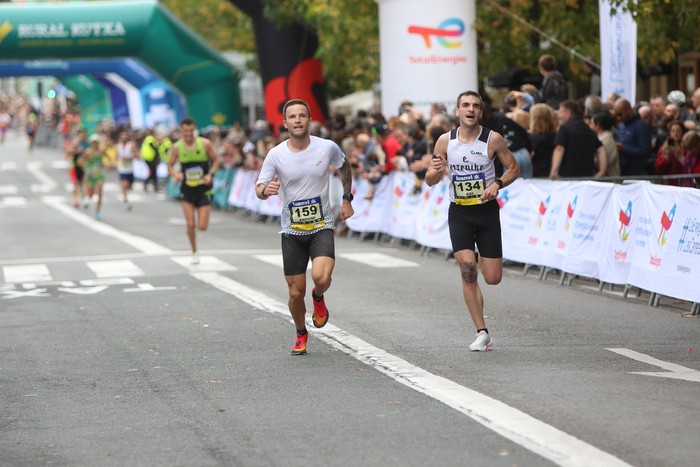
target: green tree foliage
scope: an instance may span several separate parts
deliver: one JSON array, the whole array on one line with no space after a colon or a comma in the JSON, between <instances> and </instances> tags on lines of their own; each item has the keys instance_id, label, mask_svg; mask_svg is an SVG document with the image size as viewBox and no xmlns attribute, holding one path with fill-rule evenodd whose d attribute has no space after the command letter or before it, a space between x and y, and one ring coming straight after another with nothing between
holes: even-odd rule
<instances>
[{"instance_id":1,"label":"green tree foliage","mask_svg":"<svg viewBox=\"0 0 700 467\"><path fill-rule=\"evenodd\" d=\"M256 51L250 18L235 7L227 0L159 0L162 4L202 37L214 48L220 51L237 51L247 53L255 53Z\"/></svg>"}]
</instances>

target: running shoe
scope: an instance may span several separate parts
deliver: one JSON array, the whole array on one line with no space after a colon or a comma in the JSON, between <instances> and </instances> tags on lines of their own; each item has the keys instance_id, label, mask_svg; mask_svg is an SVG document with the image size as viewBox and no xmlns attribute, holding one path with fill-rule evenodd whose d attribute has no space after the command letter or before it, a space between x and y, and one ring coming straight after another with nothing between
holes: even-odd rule
<instances>
[{"instance_id":1,"label":"running shoe","mask_svg":"<svg viewBox=\"0 0 700 467\"><path fill-rule=\"evenodd\" d=\"M95 220L100 221L101 219L101 214L98 212L97 211L94 215Z\"/></svg>"},{"instance_id":2,"label":"running shoe","mask_svg":"<svg viewBox=\"0 0 700 467\"><path fill-rule=\"evenodd\" d=\"M196 252L192 254L191 259L191 264L193 265L197 265L200 263L199 254Z\"/></svg>"},{"instance_id":3,"label":"running shoe","mask_svg":"<svg viewBox=\"0 0 700 467\"><path fill-rule=\"evenodd\" d=\"M469 346L471 351L488 351L493 349L493 340L486 331L482 331L478 333L476 340Z\"/></svg>"},{"instance_id":4,"label":"running shoe","mask_svg":"<svg viewBox=\"0 0 700 467\"><path fill-rule=\"evenodd\" d=\"M125 202L125 207L127 211L131 211L133 206L132 205L129 201Z\"/></svg>"},{"instance_id":5,"label":"running shoe","mask_svg":"<svg viewBox=\"0 0 700 467\"><path fill-rule=\"evenodd\" d=\"M303 355L307 353L307 348L308 332L302 335L297 332L294 343L290 352L290 354L295 355Z\"/></svg>"},{"instance_id":6,"label":"running shoe","mask_svg":"<svg viewBox=\"0 0 700 467\"><path fill-rule=\"evenodd\" d=\"M312 299L314 310L312 317L312 320L315 327L320 328L324 327L328 321L329 313L323 296L318 300L314 298L314 289L312 289Z\"/></svg>"}]
</instances>

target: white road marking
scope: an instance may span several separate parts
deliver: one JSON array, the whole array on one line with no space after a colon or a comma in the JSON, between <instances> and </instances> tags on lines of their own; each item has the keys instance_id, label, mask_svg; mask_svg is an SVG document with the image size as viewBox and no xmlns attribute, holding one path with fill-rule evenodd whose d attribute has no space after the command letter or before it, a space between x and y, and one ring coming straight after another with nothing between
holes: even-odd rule
<instances>
[{"instance_id":1,"label":"white road marking","mask_svg":"<svg viewBox=\"0 0 700 467\"><path fill-rule=\"evenodd\" d=\"M3 161L5 162L0 162L0 171L16 171L17 169L17 163L12 161Z\"/></svg>"},{"instance_id":2,"label":"white road marking","mask_svg":"<svg viewBox=\"0 0 700 467\"><path fill-rule=\"evenodd\" d=\"M235 271L237 268L213 256L205 255L200 256L200 260L199 264L193 265L191 263L191 255L186 256L175 256L171 257L172 261L189 270L194 271Z\"/></svg>"},{"instance_id":3,"label":"white road marking","mask_svg":"<svg viewBox=\"0 0 700 467\"><path fill-rule=\"evenodd\" d=\"M330 324L321 329L314 329L309 322L309 330L326 343L405 385L439 401L466 415L502 436L559 465L566 466L629 466L624 461L499 401L426 371L378 348ZM291 321L286 305L220 274L203 272L190 274L195 278L232 295L258 309L283 316Z\"/></svg>"},{"instance_id":4,"label":"white road marking","mask_svg":"<svg viewBox=\"0 0 700 467\"><path fill-rule=\"evenodd\" d=\"M253 255L253 258L264 262L280 268L281 270L283 267L283 258L282 254L264 254L262 255ZM311 260L307 266L307 270L311 270Z\"/></svg>"},{"instance_id":5,"label":"white road marking","mask_svg":"<svg viewBox=\"0 0 700 467\"><path fill-rule=\"evenodd\" d=\"M107 286L96 286L94 287L81 287L69 288L59 287L57 290L61 292L64 292L72 294L81 295L90 295L99 293L107 289Z\"/></svg>"},{"instance_id":6,"label":"white road marking","mask_svg":"<svg viewBox=\"0 0 700 467\"><path fill-rule=\"evenodd\" d=\"M57 169L59 170L64 169L68 169L69 165L68 161L66 160L54 160L52 161L51 162L51 166L53 169Z\"/></svg>"},{"instance_id":7,"label":"white road marking","mask_svg":"<svg viewBox=\"0 0 700 467\"><path fill-rule=\"evenodd\" d=\"M666 372L627 372L633 374L643 375L683 380L694 382L700 382L700 371L692 369L676 364L659 360L653 357L625 348L606 348L610 351L647 364L669 370Z\"/></svg>"},{"instance_id":8,"label":"white road marking","mask_svg":"<svg viewBox=\"0 0 700 467\"><path fill-rule=\"evenodd\" d=\"M3 271L6 284L7 283L15 283L34 282L51 281L52 277L46 265L42 264L34 264L31 265L4 266Z\"/></svg>"},{"instance_id":9,"label":"white road marking","mask_svg":"<svg viewBox=\"0 0 700 467\"><path fill-rule=\"evenodd\" d=\"M4 196L0 204L3 207L23 207L27 205L27 198L20 196Z\"/></svg>"},{"instance_id":10,"label":"white road marking","mask_svg":"<svg viewBox=\"0 0 700 467\"><path fill-rule=\"evenodd\" d=\"M87 262L87 266L93 271L98 278L114 278L133 277L144 276L145 274L136 264L129 260L119 260L115 261L107 261Z\"/></svg>"},{"instance_id":11,"label":"white road marking","mask_svg":"<svg viewBox=\"0 0 700 467\"><path fill-rule=\"evenodd\" d=\"M122 291L126 293L139 292L160 291L175 290L177 287L171 286L156 287L148 283L139 283L136 288L125 289Z\"/></svg>"},{"instance_id":12,"label":"white road marking","mask_svg":"<svg viewBox=\"0 0 700 467\"><path fill-rule=\"evenodd\" d=\"M139 251L150 254L170 254L170 250L148 239L141 237L122 231L102 222L94 220L93 218L66 204L65 203L63 197L52 197L44 196L41 201L59 211L63 214L91 229L104 235L113 237L126 243Z\"/></svg>"},{"instance_id":13,"label":"white road marking","mask_svg":"<svg viewBox=\"0 0 700 467\"><path fill-rule=\"evenodd\" d=\"M391 268L414 267L418 267L419 264L411 261L405 260L380 253L340 253L340 257L354 261L377 268Z\"/></svg>"},{"instance_id":14,"label":"white road marking","mask_svg":"<svg viewBox=\"0 0 700 467\"><path fill-rule=\"evenodd\" d=\"M47 293L47 289L43 288L38 288L25 291L14 290L8 291L0 291L3 296L3 299L12 299L26 297L48 297L52 294Z\"/></svg>"},{"instance_id":15,"label":"white road marking","mask_svg":"<svg viewBox=\"0 0 700 467\"><path fill-rule=\"evenodd\" d=\"M18 187L14 185L0 185L0 195L10 195L18 193Z\"/></svg>"},{"instance_id":16,"label":"white road marking","mask_svg":"<svg viewBox=\"0 0 700 467\"><path fill-rule=\"evenodd\" d=\"M38 163L28 162L26 166L29 173L39 180L40 184L44 186L49 190L50 190L56 187L56 183L54 179L47 174L42 170L42 164Z\"/></svg>"},{"instance_id":17,"label":"white road marking","mask_svg":"<svg viewBox=\"0 0 700 467\"><path fill-rule=\"evenodd\" d=\"M121 277L119 278L113 278L95 279L81 280L80 284L87 287L98 286L121 285L134 284L134 280L130 278Z\"/></svg>"}]
</instances>

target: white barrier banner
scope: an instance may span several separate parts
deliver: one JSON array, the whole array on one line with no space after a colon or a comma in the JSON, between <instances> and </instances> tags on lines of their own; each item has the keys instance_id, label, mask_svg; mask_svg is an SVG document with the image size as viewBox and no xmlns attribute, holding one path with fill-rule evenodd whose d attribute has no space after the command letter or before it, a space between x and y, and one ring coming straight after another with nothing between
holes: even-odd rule
<instances>
[{"instance_id":1,"label":"white barrier banner","mask_svg":"<svg viewBox=\"0 0 700 467\"><path fill-rule=\"evenodd\" d=\"M362 178L361 179L353 180L353 188L352 190L354 197L352 204L354 212L353 216L345 221L349 229L358 232L371 232L368 228L371 204L370 200L366 199L372 185L366 179Z\"/></svg>"},{"instance_id":2,"label":"white barrier banner","mask_svg":"<svg viewBox=\"0 0 700 467\"><path fill-rule=\"evenodd\" d=\"M392 189L393 197L393 203L390 204L390 214L387 216L388 220L388 230L385 232L393 237L409 240L415 240L416 218L419 203L421 199L420 196L410 194L415 186L416 176L411 172L396 172L393 177L393 185Z\"/></svg>"},{"instance_id":3,"label":"white barrier banner","mask_svg":"<svg viewBox=\"0 0 700 467\"><path fill-rule=\"evenodd\" d=\"M228 204L234 207L243 208L245 204L245 193L250 190L255 190L255 182L257 179L257 172L246 170L239 170L233 180L231 188L229 193Z\"/></svg>"},{"instance_id":4,"label":"white barrier banner","mask_svg":"<svg viewBox=\"0 0 700 467\"><path fill-rule=\"evenodd\" d=\"M641 227L636 241L628 283L643 289L682 299L700 302L700 288L697 283L700 272L700 194L698 190L648 184L644 184L642 214L639 220Z\"/></svg>"},{"instance_id":5,"label":"white barrier banner","mask_svg":"<svg viewBox=\"0 0 700 467\"><path fill-rule=\"evenodd\" d=\"M598 278L604 282L615 284L627 284L636 237L636 230L640 228L637 218L644 217L640 214L642 210L643 182L626 185L615 185L610 195L610 201L607 208L607 223L603 228L605 233L600 249L603 254L600 262Z\"/></svg>"},{"instance_id":6,"label":"white barrier banner","mask_svg":"<svg viewBox=\"0 0 700 467\"><path fill-rule=\"evenodd\" d=\"M633 285L649 291L676 298L700 302L700 289L697 285L700 268L700 190L656 185L645 182L623 185L595 182L574 182L520 179L500 192L498 199L502 229L504 259L535 265L551 267L565 272L598 279L604 282ZM352 231L367 233L388 233L396 238L413 239L423 246L451 250L447 218L449 205L449 182L446 178L431 188L423 184L420 196L410 195L413 184L413 173L395 173L384 177L374 188L372 200L364 199L372 187L366 179L353 180L355 215L345 222ZM232 206L247 206L255 212L279 215L282 206L275 207L271 197L266 206L255 197L254 190L257 173L239 170L233 180L229 201Z\"/></svg>"},{"instance_id":7,"label":"white barrier banner","mask_svg":"<svg viewBox=\"0 0 700 467\"><path fill-rule=\"evenodd\" d=\"M614 184L588 181L572 184L567 194L570 200L567 206L566 219L564 227L566 234L566 253L562 269L567 272L587 277L599 277L600 265L603 260L604 252L601 247L606 236L606 225L609 213L608 205Z\"/></svg>"},{"instance_id":8,"label":"white barrier banner","mask_svg":"<svg viewBox=\"0 0 700 467\"><path fill-rule=\"evenodd\" d=\"M499 192L498 202L501 207L500 215L503 241L503 256L509 260L529 264L538 264L541 258L536 246L540 239L537 234L539 230L538 225L541 221L541 215L539 210L541 198L531 188L531 184L527 183L522 179L517 179L516 181Z\"/></svg>"},{"instance_id":9,"label":"white barrier banner","mask_svg":"<svg viewBox=\"0 0 700 467\"><path fill-rule=\"evenodd\" d=\"M422 187L421 200L417 208L416 229L416 241L420 244L427 247L448 250L452 249L449 233L448 221L449 195L448 191L449 183L447 177L439 183L431 187L424 183Z\"/></svg>"}]
</instances>

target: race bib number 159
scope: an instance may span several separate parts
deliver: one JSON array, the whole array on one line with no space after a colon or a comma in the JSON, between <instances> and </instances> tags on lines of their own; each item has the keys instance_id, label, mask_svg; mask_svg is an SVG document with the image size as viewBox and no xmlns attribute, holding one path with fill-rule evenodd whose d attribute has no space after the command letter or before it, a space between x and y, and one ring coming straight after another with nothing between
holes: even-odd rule
<instances>
[{"instance_id":1,"label":"race bib number 159","mask_svg":"<svg viewBox=\"0 0 700 467\"><path fill-rule=\"evenodd\" d=\"M289 205L291 220L291 228L299 230L314 230L325 226L325 222L322 210L322 205L320 196L304 200L292 201Z\"/></svg>"}]
</instances>

